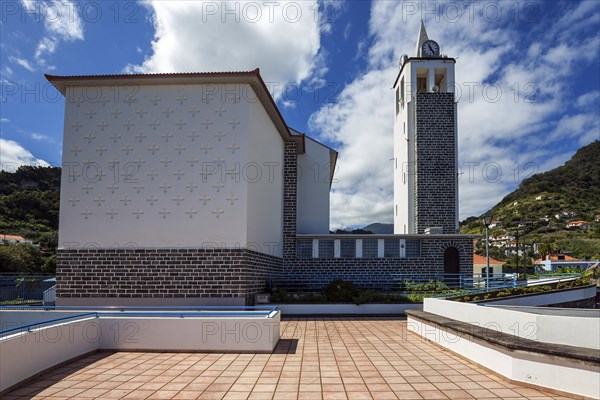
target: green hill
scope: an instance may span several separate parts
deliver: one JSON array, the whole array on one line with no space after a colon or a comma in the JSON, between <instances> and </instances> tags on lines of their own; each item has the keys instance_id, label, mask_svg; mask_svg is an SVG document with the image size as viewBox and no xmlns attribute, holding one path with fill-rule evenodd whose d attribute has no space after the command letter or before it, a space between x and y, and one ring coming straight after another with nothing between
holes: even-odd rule
<instances>
[{"instance_id":1,"label":"green hill","mask_svg":"<svg viewBox=\"0 0 600 400\"><path fill-rule=\"evenodd\" d=\"M8 246L0 246L0 272L39 273L53 272L55 263L55 249L57 245L57 238L59 207L61 168L52 167L44 167L22 166L14 172L0 171L0 233L5 234L22 236L40 245L37 247L24 245Z\"/></svg>"},{"instance_id":2,"label":"green hill","mask_svg":"<svg viewBox=\"0 0 600 400\"><path fill-rule=\"evenodd\" d=\"M534 175L523 181L517 189L503 198L491 211L499 226L491 229L490 234L495 235L514 232L518 229L525 234L526 242L548 245L556 252L560 251L569 253L578 258L600 258L600 222L594 221L600 213L600 141L596 141L576 151L575 155L562 166L546 172ZM480 217L471 217L461 223L461 232L466 233L482 233L484 228ZM573 221L586 221L590 223L588 229L567 228L568 223Z\"/></svg>"}]
</instances>

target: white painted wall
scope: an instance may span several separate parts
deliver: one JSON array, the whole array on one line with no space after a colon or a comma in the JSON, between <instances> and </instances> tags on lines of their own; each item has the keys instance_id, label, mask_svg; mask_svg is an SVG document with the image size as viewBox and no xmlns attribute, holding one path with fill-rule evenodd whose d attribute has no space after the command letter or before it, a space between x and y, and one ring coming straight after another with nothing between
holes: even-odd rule
<instances>
[{"instance_id":1,"label":"white painted wall","mask_svg":"<svg viewBox=\"0 0 600 400\"><path fill-rule=\"evenodd\" d=\"M89 318L37 329L29 333L19 333L0 340L0 392L51 367L79 356L99 349L122 350L134 350L244 352L272 352L280 338L280 311L275 311L269 318L259 317L231 317L183 318L149 317L138 318L129 316Z\"/></svg>"},{"instance_id":2,"label":"white painted wall","mask_svg":"<svg viewBox=\"0 0 600 400\"><path fill-rule=\"evenodd\" d=\"M363 304L359 305L351 304L278 304L277 307L283 315L289 315L308 314L315 315L348 314L362 315L385 314L401 314L408 310L422 310L422 304Z\"/></svg>"},{"instance_id":3,"label":"white painted wall","mask_svg":"<svg viewBox=\"0 0 600 400\"><path fill-rule=\"evenodd\" d=\"M403 234L414 233L414 172L413 174L414 155L413 151L414 145L414 103L412 100L412 92L410 89L411 63L405 64L405 66L402 74L394 90L399 92L404 86L404 96L398 106L394 105L394 113L396 113L396 107L399 107L399 112L395 114L394 133L394 158L393 162L394 176L394 234Z\"/></svg>"},{"instance_id":4,"label":"white painted wall","mask_svg":"<svg viewBox=\"0 0 600 400\"><path fill-rule=\"evenodd\" d=\"M487 266L487 264L474 264L473 267L473 273L476 274L483 274L481 275L477 275L480 276L485 277L485 270ZM491 271L490 269L490 274L502 274L502 268L503 264L498 264L490 263Z\"/></svg>"},{"instance_id":5,"label":"white painted wall","mask_svg":"<svg viewBox=\"0 0 600 400\"><path fill-rule=\"evenodd\" d=\"M0 392L26 379L55 365L84 354L97 350L99 344L89 336L97 331L99 324L96 318L75 322L71 322L37 330L31 333L13 335L12 337L0 340Z\"/></svg>"},{"instance_id":6,"label":"white painted wall","mask_svg":"<svg viewBox=\"0 0 600 400\"><path fill-rule=\"evenodd\" d=\"M63 248L97 247L101 248L146 247L245 247L247 241L269 239L281 236L281 218L257 224L267 206L280 213L281 184L270 185L268 193L257 197L258 185L249 192L243 169L251 159L269 155L268 160L283 160L281 137L277 134L249 85L199 85L155 85L149 86L68 88L66 100L59 239L59 246ZM128 103L126 95L134 93L135 103ZM118 161L119 171L112 169L113 161ZM249 144L249 137L262 143ZM111 209L118 213L111 218Z\"/></svg>"},{"instance_id":7,"label":"white painted wall","mask_svg":"<svg viewBox=\"0 0 600 400\"><path fill-rule=\"evenodd\" d=\"M127 350L193 351L201 351L224 352L228 351L249 352L269 352L273 350L280 337L280 312L276 312L272 318L235 317L229 318L208 317L203 318L117 317L105 318L101 316L100 321L103 334L99 341L99 349Z\"/></svg>"},{"instance_id":8,"label":"white painted wall","mask_svg":"<svg viewBox=\"0 0 600 400\"><path fill-rule=\"evenodd\" d=\"M572 316L540 314L526 312L513 309L497 307L489 307L482 305L430 298L424 299L423 310L437 315L494 330L519 337L536 341L595 349L600 349L600 313L596 318L582 317L576 314ZM573 326L577 326L577 332L573 331Z\"/></svg>"},{"instance_id":9,"label":"white painted wall","mask_svg":"<svg viewBox=\"0 0 600 400\"><path fill-rule=\"evenodd\" d=\"M330 202L330 176L332 165L331 166L330 149L308 137L305 137L305 153L298 156L298 162L299 174L297 186L297 233L303 234L325 234L329 233Z\"/></svg>"},{"instance_id":10,"label":"white painted wall","mask_svg":"<svg viewBox=\"0 0 600 400\"><path fill-rule=\"evenodd\" d=\"M280 257L282 256L283 238L283 180L284 142L261 103L258 100L249 104L248 111L249 130L248 128L247 165L243 176L246 181L247 191L247 233L248 247L258 251Z\"/></svg>"},{"instance_id":11,"label":"white painted wall","mask_svg":"<svg viewBox=\"0 0 600 400\"><path fill-rule=\"evenodd\" d=\"M482 341L469 340L467 336L454 334L423 322L409 316L407 323L408 330L413 332L485 367L509 379L516 381L596 399L600 390L600 367L587 364L572 362L566 359L523 352L509 352L501 348Z\"/></svg>"}]
</instances>

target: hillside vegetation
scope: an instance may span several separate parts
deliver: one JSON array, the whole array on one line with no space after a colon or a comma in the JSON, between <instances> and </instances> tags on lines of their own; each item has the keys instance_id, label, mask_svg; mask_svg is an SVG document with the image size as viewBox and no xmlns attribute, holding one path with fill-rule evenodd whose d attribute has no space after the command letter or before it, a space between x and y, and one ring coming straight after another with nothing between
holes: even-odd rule
<instances>
[{"instance_id":1,"label":"hillside vegetation","mask_svg":"<svg viewBox=\"0 0 600 400\"><path fill-rule=\"evenodd\" d=\"M495 220L500 225L490 230L490 235L500 235L506 233L515 233L518 228L520 234L525 234L525 240L529 243L535 243L543 247L551 248L553 252L566 252L579 259L600 258L600 222L594 221L600 213L600 141L596 141L576 151L575 155L562 166L546 172L534 175L522 182L517 189L503 198L491 211ZM480 217L471 217L461 223L461 233L481 233L485 230ZM586 221L590 224L588 229L567 228L568 223L573 221ZM495 256L505 259L501 253L497 252ZM539 256L532 252L531 256Z\"/></svg>"},{"instance_id":2,"label":"hillside vegetation","mask_svg":"<svg viewBox=\"0 0 600 400\"><path fill-rule=\"evenodd\" d=\"M0 234L19 235L40 245L36 247L28 245L8 245L0 246L0 272L37 273L46 273L53 272L55 268L55 249L57 245L57 238L59 206L61 169L56 167L44 167L22 166L15 172L0 171Z\"/></svg>"}]
</instances>

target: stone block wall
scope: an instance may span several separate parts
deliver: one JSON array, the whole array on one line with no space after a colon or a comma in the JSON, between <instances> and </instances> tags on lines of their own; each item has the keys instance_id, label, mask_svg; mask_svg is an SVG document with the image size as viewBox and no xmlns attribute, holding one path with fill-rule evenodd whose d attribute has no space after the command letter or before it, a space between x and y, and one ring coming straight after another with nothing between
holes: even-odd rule
<instances>
[{"instance_id":1,"label":"stone block wall","mask_svg":"<svg viewBox=\"0 0 600 400\"><path fill-rule=\"evenodd\" d=\"M239 298L246 299L246 303L252 302L253 294L265 291L267 275L281 272L282 262L280 258L245 249L88 249L84 250L57 250L57 299L74 298L117 298L128 299L185 298Z\"/></svg>"},{"instance_id":2,"label":"stone block wall","mask_svg":"<svg viewBox=\"0 0 600 400\"><path fill-rule=\"evenodd\" d=\"M425 233L425 229L431 227L441 227L444 234L454 234L457 230L457 217L456 213L457 199L456 133L456 126L454 93L417 93L415 107L415 133L414 146L415 178L414 182L415 210L415 225L416 233L421 234Z\"/></svg>"},{"instance_id":3,"label":"stone block wall","mask_svg":"<svg viewBox=\"0 0 600 400\"><path fill-rule=\"evenodd\" d=\"M297 210L296 206L297 202L297 178L298 172L297 149L297 143L290 141L285 143L283 177L284 182L283 217L283 257L284 261L292 260L296 258L296 226Z\"/></svg>"},{"instance_id":4,"label":"stone block wall","mask_svg":"<svg viewBox=\"0 0 600 400\"><path fill-rule=\"evenodd\" d=\"M473 263L473 238L457 239L421 239L421 256L413 258L339 258L297 259L284 263L283 273L312 274L402 274L413 274L427 276L444 273L444 251L449 247L456 247L459 253L459 263L460 273L467 274L472 273Z\"/></svg>"}]
</instances>

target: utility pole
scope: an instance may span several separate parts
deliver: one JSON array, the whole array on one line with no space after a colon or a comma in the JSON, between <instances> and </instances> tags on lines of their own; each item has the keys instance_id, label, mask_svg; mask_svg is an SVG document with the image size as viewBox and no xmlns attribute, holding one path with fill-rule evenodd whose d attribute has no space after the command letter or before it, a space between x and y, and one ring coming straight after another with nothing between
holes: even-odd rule
<instances>
[{"instance_id":1,"label":"utility pole","mask_svg":"<svg viewBox=\"0 0 600 400\"><path fill-rule=\"evenodd\" d=\"M523 238L523 259L524 277L525 281L527 282L527 265L526 258L527 260L526 253L527 248L526 245L525 238Z\"/></svg>"},{"instance_id":2,"label":"utility pole","mask_svg":"<svg viewBox=\"0 0 600 400\"><path fill-rule=\"evenodd\" d=\"M518 253L519 245L519 231L517 227L516 234L516 248L517 252L516 253L516 271L518 277L519 267L519 257Z\"/></svg>"}]
</instances>

